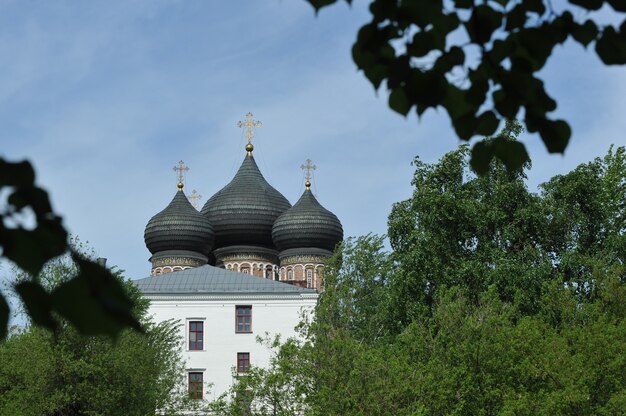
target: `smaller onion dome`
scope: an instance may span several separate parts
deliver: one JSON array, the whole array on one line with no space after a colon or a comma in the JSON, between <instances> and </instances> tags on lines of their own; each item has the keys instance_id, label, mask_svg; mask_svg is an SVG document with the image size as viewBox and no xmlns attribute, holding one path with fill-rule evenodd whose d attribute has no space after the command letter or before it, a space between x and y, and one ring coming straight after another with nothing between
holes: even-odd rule
<instances>
[{"instance_id":1,"label":"smaller onion dome","mask_svg":"<svg viewBox=\"0 0 626 416\"><path fill-rule=\"evenodd\" d=\"M152 254L168 250L180 250L196 252L208 257L214 242L214 230L209 220L194 208L182 190L182 183L178 183L178 191L168 206L150 219L145 229L144 238L147 247Z\"/></svg>"},{"instance_id":2,"label":"smaller onion dome","mask_svg":"<svg viewBox=\"0 0 626 416\"><path fill-rule=\"evenodd\" d=\"M303 194L294 206L283 213L274 223L272 231L273 242L279 251L298 248L315 248L333 251L335 247L343 238L343 231L341 223L335 215L320 204L310 190L310 182L307 181L307 185Z\"/></svg>"}]
</instances>

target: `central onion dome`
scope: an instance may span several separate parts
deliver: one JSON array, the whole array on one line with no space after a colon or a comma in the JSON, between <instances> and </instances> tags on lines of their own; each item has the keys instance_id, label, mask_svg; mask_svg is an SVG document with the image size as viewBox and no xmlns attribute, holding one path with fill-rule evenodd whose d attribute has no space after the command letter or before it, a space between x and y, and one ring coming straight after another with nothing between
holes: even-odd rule
<instances>
[{"instance_id":1,"label":"central onion dome","mask_svg":"<svg viewBox=\"0 0 626 416\"><path fill-rule=\"evenodd\" d=\"M306 189L301 197L294 206L283 214L275 221L272 232L273 241L279 252L290 249L317 248L332 252L337 244L343 239L343 230L340 222L336 216L320 204L310 190L310 182L307 181Z\"/></svg>"},{"instance_id":2,"label":"central onion dome","mask_svg":"<svg viewBox=\"0 0 626 416\"><path fill-rule=\"evenodd\" d=\"M264 179L252 155L252 145L248 144L246 148L248 152L241 166L232 181L208 200L201 211L210 221L215 231L215 249L230 246L259 246L269 248L274 248L272 241L272 227L276 219L291 206L287 199Z\"/></svg>"},{"instance_id":3,"label":"central onion dome","mask_svg":"<svg viewBox=\"0 0 626 416\"><path fill-rule=\"evenodd\" d=\"M152 254L171 250L182 251L189 251L202 254L204 256L208 255L212 247L214 239L214 231L209 220L195 209L182 191L182 184L179 182L178 191L168 206L150 219L145 229L144 238L147 247Z\"/></svg>"}]
</instances>

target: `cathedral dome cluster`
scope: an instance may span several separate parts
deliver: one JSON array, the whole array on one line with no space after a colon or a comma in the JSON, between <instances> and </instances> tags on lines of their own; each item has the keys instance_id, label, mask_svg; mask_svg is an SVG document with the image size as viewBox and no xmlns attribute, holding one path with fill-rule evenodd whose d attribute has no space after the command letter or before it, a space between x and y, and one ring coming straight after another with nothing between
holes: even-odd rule
<instances>
[{"instance_id":1,"label":"cathedral dome cluster","mask_svg":"<svg viewBox=\"0 0 626 416\"><path fill-rule=\"evenodd\" d=\"M250 142L253 127L259 127L260 123L252 121L249 113L246 122L239 124L248 128L247 153L239 170L231 181L207 201L199 213L183 193L182 172L188 169L179 161L179 188L170 205L150 219L145 230L145 243L151 253L152 276L203 265L208 263L231 270L308 287L321 289L321 276L325 260L343 238L343 231L339 219L319 203L310 189L310 168L314 168L307 159L307 172L306 189L293 208L286 198L266 181L259 169L252 154L254 148Z\"/></svg>"}]
</instances>

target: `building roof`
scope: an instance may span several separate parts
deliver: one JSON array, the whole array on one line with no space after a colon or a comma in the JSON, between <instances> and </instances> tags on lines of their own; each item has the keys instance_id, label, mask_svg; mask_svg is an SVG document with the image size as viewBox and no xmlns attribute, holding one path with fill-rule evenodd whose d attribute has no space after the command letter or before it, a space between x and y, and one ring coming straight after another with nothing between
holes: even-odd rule
<instances>
[{"instance_id":1,"label":"building roof","mask_svg":"<svg viewBox=\"0 0 626 416\"><path fill-rule=\"evenodd\" d=\"M175 196L166 208L151 218L145 229L144 236L146 246L152 254L169 250L186 250L208 255L213 245L214 233L210 221L193 207L183 192L181 185Z\"/></svg>"},{"instance_id":2,"label":"building roof","mask_svg":"<svg viewBox=\"0 0 626 416\"><path fill-rule=\"evenodd\" d=\"M274 244L278 250L282 251L290 249L317 248L332 252L337 244L343 239L343 230L340 222L335 215L320 204L308 187L296 204L278 217L273 226L272 235Z\"/></svg>"},{"instance_id":3,"label":"building roof","mask_svg":"<svg viewBox=\"0 0 626 416\"><path fill-rule=\"evenodd\" d=\"M133 281L143 294L316 294L315 290L300 287L285 283L231 271L208 265L203 266Z\"/></svg>"},{"instance_id":4,"label":"building roof","mask_svg":"<svg viewBox=\"0 0 626 416\"><path fill-rule=\"evenodd\" d=\"M247 245L273 248L272 235L272 227L276 218L292 206L287 199L267 182L261 173L251 153L245 157L241 166L232 181L210 198L205 204L201 212L208 217L215 231L215 249L235 245Z\"/></svg>"}]
</instances>

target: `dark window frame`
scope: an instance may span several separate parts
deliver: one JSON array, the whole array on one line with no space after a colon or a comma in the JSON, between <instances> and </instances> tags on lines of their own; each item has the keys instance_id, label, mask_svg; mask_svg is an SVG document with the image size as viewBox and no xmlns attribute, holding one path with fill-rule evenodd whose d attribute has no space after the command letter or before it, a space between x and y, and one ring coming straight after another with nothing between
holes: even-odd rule
<instances>
[{"instance_id":1,"label":"dark window frame","mask_svg":"<svg viewBox=\"0 0 626 416\"><path fill-rule=\"evenodd\" d=\"M235 305L235 333L252 333L252 305Z\"/></svg>"},{"instance_id":2,"label":"dark window frame","mask_svg":"<svg viewBox=\"0 0 626 416\"><path fill-rule=\"evenodd\" d=\"M204 321L189 321L188 340L188 349L191 351L199 351L204 350ZM192 332L196 336L192 337ZM193 341L192 342L192 338L195 338Z\"/></svg>"},{"instance_id":3,"label":"dark window frame","mask_svg":"<svg viewBox=\"0 0 626 416\"><path fill-rule=\"evenodd\" d=\"M248 372L250 368L250 353L248 352L238 352L237 355L237 373L241 374L244 373Z\"/></svg>"},{"instance_id":4,"label":"dark window frame","mask_svg":"<svg viewBox=\"0 0 626 416\"><path fill-rule=\"evenodd\" d=\"M188 385L189 397L194 400L203 400L203 372L188 372Z\"/></svg>"}]
</instances>

